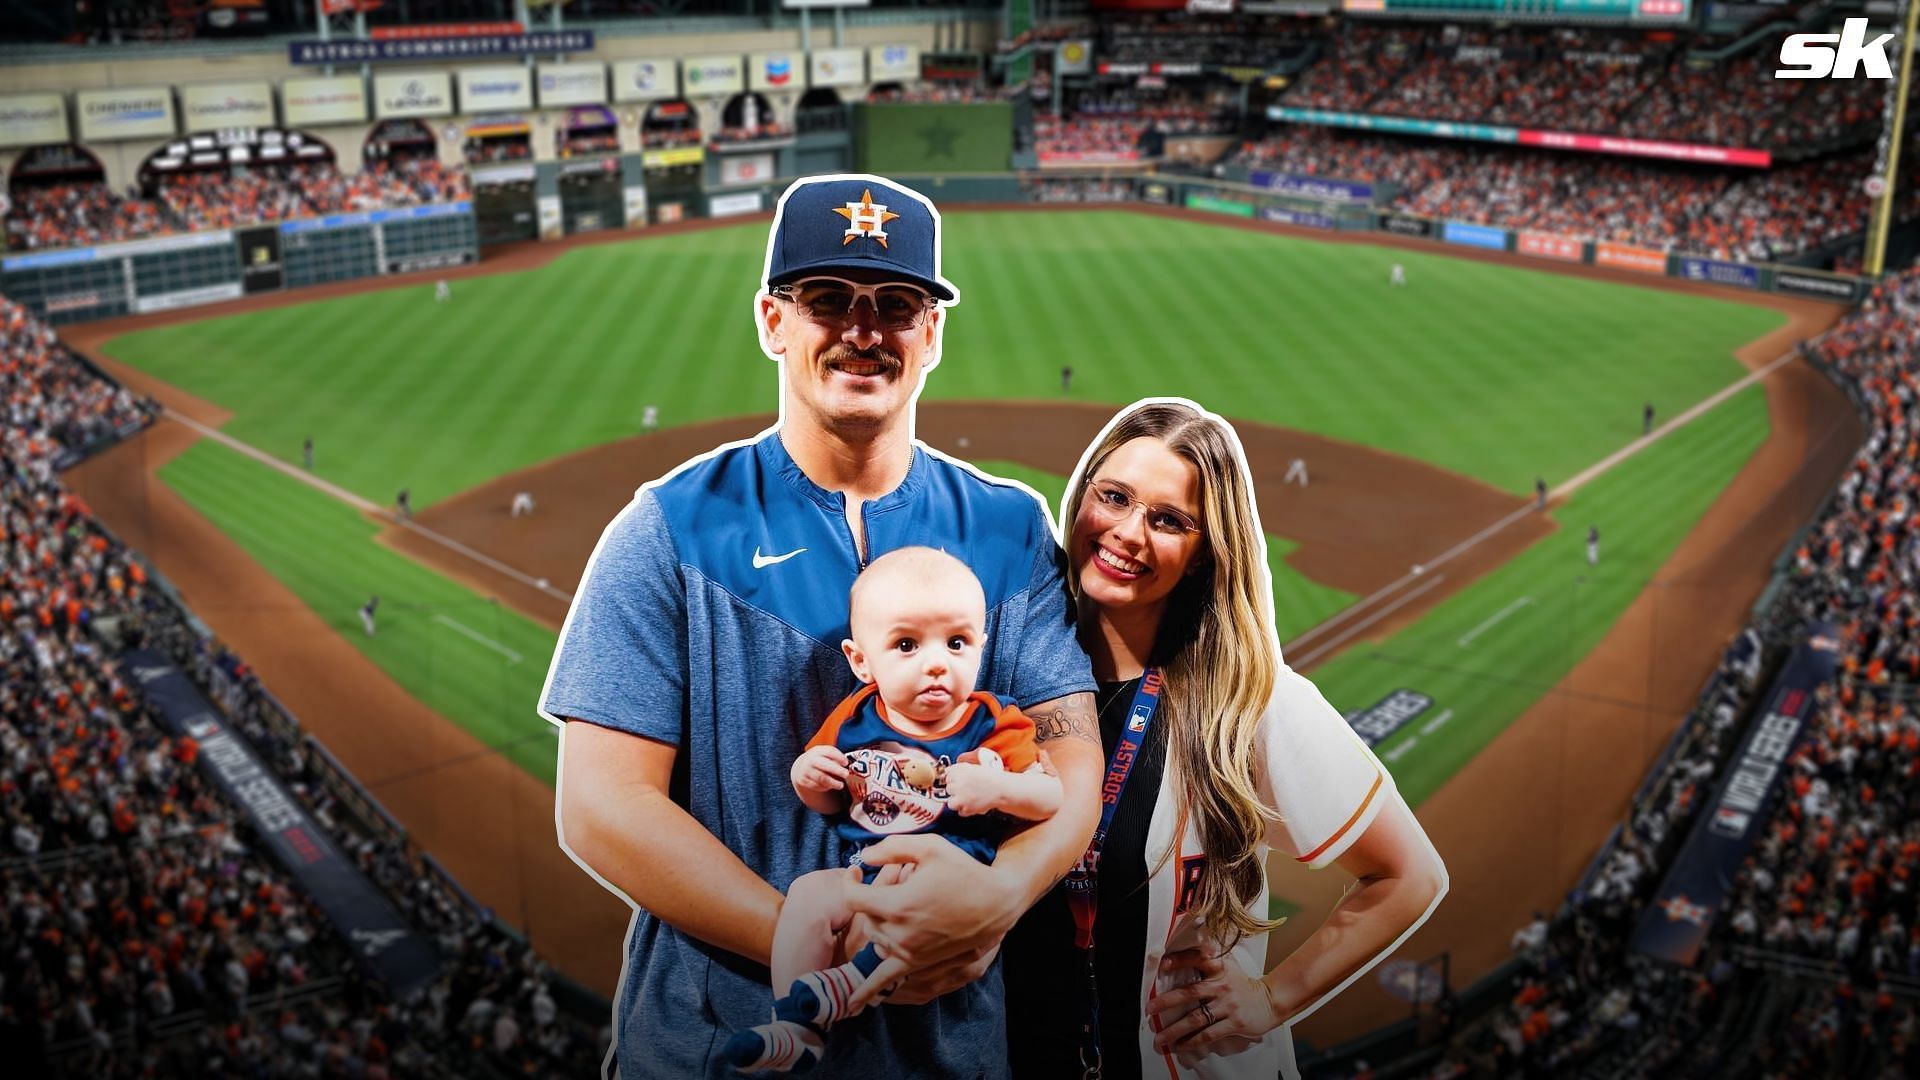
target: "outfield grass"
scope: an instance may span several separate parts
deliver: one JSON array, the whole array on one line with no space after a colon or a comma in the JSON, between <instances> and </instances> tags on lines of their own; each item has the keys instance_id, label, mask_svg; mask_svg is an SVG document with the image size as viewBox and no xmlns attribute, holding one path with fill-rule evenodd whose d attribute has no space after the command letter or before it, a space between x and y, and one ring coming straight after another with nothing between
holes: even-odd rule
<instances>
[{"instance_id":1,"label":"outfield grass","mask_svg":"<svg viewBox=\"0 0 1920 1080\"><path fill-rule=\"evenodd\" d=\"M1286 425L1400 452L1527 493L1536 474L1563 480L1638 435L1643 400L1670 416L1740 376L1732 348L1780 324L1770 310L1404 251L1324 245L1196 222L1118 213L949 215L948 273L964 293L930 397L1058 399L1058 366L1075 366L1075 398L1121 404L1149 394L1184 393L1230 416ZM144 332L115 340L108 352L235 412L227 432L293 462L312 433L318 474L383 504L406 485L420 507L517 468L633 433L647 403L670 425L774 408L774 370L755 348L746 314L765 229L750 225L577 250L542 271L457 281L452 303L435 306L427 284ZM1416 803L1529 706L1597 642L1767 432L1764 397L1751 389L1597 481L1560 511L1563 530L1378 647L1362 645L1314 674L1338 708L1359 709L1404 684L1431 694L1453 717L1434 732L1404 731L1380 748ZM376 527L321 493L222 448L202 444L166 467L161 476L419 699L549 781L554 759L547 730L532 714L554 635L368 540ZM1354 598L1303 579L1283 562L1292 542L1269 537L1282 640L1321 622ZM1064 478L986 461L987 470L1024 480L1056 505ZM380 636L366 639L353 612L372 590L383 596ZM1581 545L1588 521L1601 524L1606 560L1587 574ZM1460 647L1457 640L1523 596L1528 602ZM1389 291L1386 265L1404 263L1411 285Z\"/></svg>"},{"instance_id":2,"label":"outfield grass","mask_svg":"<svg viewBox=\"0 0 1920 1080\"><path fill-rule=\"evenodd\" d=\"M1423 800L1552 687L1598 644L1724 487L1765 440L1768 426L1764 389L1752 386L1584 487L1552 513L1560 530L1378 645L1356 645L1313 672L1313 680L1343 713L1368 706L1402 686L1435 698L1432 710L1376 747L1411 804ZM1600 563L1588 567L1585 541L1589 524L1601 528ZM1419 728L1450 709L1452 716L1431 733ZM1617 697L1636 701L1642 687L1620 686Z\"/></svg>"},{"instance_id":3,"label":"outfield grass","mask_svg":"<svg viewBox=\"0 0 1920 1080\"><path fill-rule=\"evenodd\" d=\"M1059 367L1075 367L1074 398L1122 404L1150 394L1182 393L1231 417L1284 425L1406 454L1526 494L1536 475L1560 481L1638 435L1643 401L1669 416L1739 377L1734 347L1780 325L1780 314L1751 306L1396 249L1330 245L1201 222L1102 210L1056 214L960 212L947 216L947 273L963 291L946 339L948 361L929 378L929 398L1059 398ZM430 283L149 330L114 339L108 353L234 412L227 433L292 462L311 434L318 474L383 505L406 486L420 508L508 472L635 433L642 408L653 403L668 426L775 408L775 373L753 340L749 303L763 255L765 226L745 225L580 249L539 270L456 281L452 302L434 304ZM1390 290L1385 271L1394 260L1407 266L1409 286Z\"/></svg>"}]
</instances>

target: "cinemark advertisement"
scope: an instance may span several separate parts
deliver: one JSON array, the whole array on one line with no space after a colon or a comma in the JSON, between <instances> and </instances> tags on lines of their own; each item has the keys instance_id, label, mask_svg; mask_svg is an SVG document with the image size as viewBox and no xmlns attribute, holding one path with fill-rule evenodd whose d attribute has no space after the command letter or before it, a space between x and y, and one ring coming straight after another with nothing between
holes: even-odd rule
<instances>
[{"instance_id":1,"label":"cinemark advertisement","mask_svg":"<svg viewBox=\"0 0 1920 1080\"><path fill-rule=\"evenodd\" d=\"M1829 627L1816 624L1792 655L1773 686L1764 709L1729 764L1722 785L1704 809L1656 895L1644 911L1632 939L1632 947L1643 954L1681 965L1693 964L1753 843L1763 834L1783 787L1792 753L1814 727L1815 692L1834 677L1839 646Z\"/></svg>"}]
</instances>

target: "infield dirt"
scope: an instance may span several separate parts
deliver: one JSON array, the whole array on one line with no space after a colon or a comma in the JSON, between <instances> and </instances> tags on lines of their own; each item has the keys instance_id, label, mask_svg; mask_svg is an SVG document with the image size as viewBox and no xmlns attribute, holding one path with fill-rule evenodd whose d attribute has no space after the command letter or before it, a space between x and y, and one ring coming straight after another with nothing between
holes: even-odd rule
<instances>
[{"instance_id":1,"label":"infield dirt","mask_svg":"<svg viewBox=\"0 0 1920 1080\"><path fill-rule=\"evenodd\" d=\"M1452 894L1398 957L1423 960L1450 950L1455 985L1463 985L1506 958L1508 936L1536 910L1551 910L1564 898L1689 706L1728 638L1743 624L1781 546L1817 509L1863 436L1846 398L1804 363L1791 363L1764 378L1772 433L1598 648L1421 807L1418 814L1450 867ZM554 840L552 790L410 696L153 474L198 437L179 424L166 423L70 472L67 481L117 533L171 578L201 619L251 662L266 684L469 890L516 926L559 968L606 995L614 990L628 910L564 857ZM1268 530L1302 542L1288 562L1317 581L1363 596L1523 504L1519 498L1418 462L1298 432L1240 423ZM641 483L723 441L750 436L772 421L770 414L632 437L498 479L420 512L420 522L570 592L600 531ZM922 403L918 435L949 454L998 458L1065 475L1112 408L1047 402ZM1770 305L1790 322L1737 354L1756 371L1839 317L1831 305L1531 259L1449 250L1449 254ZM62 335L131 386L200 421L218 426L222 411L115 362L98 345L134 328L395 285L384 279L261 297L215 308L70 328ZM389 527L383 541L553 627L565 613L553 598L466 560L412 532ZM1368 640L1383 637L1552 530L1548 517L1528 515L1449 564L1446 583L1367 629ZM1324 1047L1405 1015L1409 1007L1367 977L1301 1026L1301 1036ZM1274 937L1276 958L1309 933L1351 879L1338 871L1310 874L1279 866L1272 888L1304 909ZM450 277L526 269L550 260L571 245L524 245ZM1361 239L1251 224L1309 238L1434 251L1432 245L1369 234ZM534 491L540 508L532 518L510 519L507 503L518 490ZM1278 483L1295 455L1312 463L1307 490ZM528 702L529 736L547 735Z\"/></svg>"}]
</instances>

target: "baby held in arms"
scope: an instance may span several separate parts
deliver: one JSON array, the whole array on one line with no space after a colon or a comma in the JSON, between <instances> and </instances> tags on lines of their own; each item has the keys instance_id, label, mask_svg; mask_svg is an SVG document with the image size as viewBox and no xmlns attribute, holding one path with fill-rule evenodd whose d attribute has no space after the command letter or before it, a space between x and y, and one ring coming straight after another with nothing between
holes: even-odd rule
<instances>
[{"instance_id":1,"label":"baby held in arms","mask_svg":"<svg viewBox=\"0 0 1920 1080\"><path fill-rule=\"evenodd\" d=\"M985 638L986 610L983 588L971 570L956 558L929 547L898 548L871 563L855 581L850 596L850 638L841 647L861 687L835 707L790 770L795 792L810 809L835 818L837 831L852 849L849 868L811 872L792 881L775 930L770 963L776 998L772 1022L734 1033L723 1053L741 1071L803 1071L820 1062L830 1028L892 992L907 972L869 943L844 964L832 966L837 938L851 920L847 892L872 881L877 871L860 863L859 850L892 834L934 832L988 864L1015 821L1044 821L1061 805L1062 786L1038 758L1032 722L1014 706L975 690Z\"/></svg>"}]
</instances>

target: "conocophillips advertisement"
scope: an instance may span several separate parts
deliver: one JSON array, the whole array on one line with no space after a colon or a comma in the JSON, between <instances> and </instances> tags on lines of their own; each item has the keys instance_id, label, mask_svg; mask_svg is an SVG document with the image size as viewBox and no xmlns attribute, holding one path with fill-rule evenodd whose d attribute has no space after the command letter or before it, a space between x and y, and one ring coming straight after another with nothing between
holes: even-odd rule
<instances>
[{"instance_id":1,"label":"conocophillips advertisement","mask_svg":"<svg viewBox=\"0 0 1920 1080\"><path fill-rule=\"evenodd\" d=\"M267 82L249 82L191 86L182 86L180 90L184 129L188 133L230 128L272 127L276 125L272 88Z\"/></svg>"},{"instance_id":2,"label":"conocophillips advertisement","mask_svg":"<svg viewBox=\"0 0 1920 1080\"><path fill-rule=\"evenodd\" d=\"M677 61L672 59L642 59L615 63L613 67L613 99L617 102L648 101L670 99L679 96Z\"/></svg>"},{"instance_id":3,"label":"conocophillips advertisement","mask_svg":"<svg viewBox=\"0 0 1920 1080\"><path fill-rule=\"evenodd\" d=\"M858 85L865 80L865 53L859 48L814 50L810 55L810 86L828 87Z\"/></svg>"},{"instance_id":4,"label":"conocophillips advertisement","mask_svg":"<svg viewBox=\"0 0 1920 1080\"><path fill-rule=\"evenodd\" d=\"M375 75L374 80L376 115L382 118L435 116L450 115L453 111L450 74L443 72L425 72L411 74Z\"/></svg>"},{"instance_id":5,"label":"conocophillips advertisement","mask_svg":"<svg viewBox=\"0 0 1920 1080\"><path fill-rule=\"evenodd\" d=\"M293 127L362 122L367 118L367 97L363 81L358 75L285 80L281 86L283 112L287 126Z\"/></svg>"},{"instance_id":6,"label":"conocophillips advertisement","mask_svg":"<svg viewBox=\"0 0 1920 1080\"><path fill-rule=\"evenodd\" d=\"M911 45L871 46L868 52L870 82L917 80L920 74L919 47Z\"/></svg>"},{"instance_id":7,"label":"conocophillips advertisement","mask_svg":"<svg viewBox=\"0 0 1920 1080\"><path fill-rule=\"evenodd\" d=\"M750 53L748 72L748 86L755 90L790 90L805 88L805 69L798 54L791 52Z\"/></svg>"},{"instance_id":8,"label":"conocophillips advertisement","mask_svg":"<svg viewBox=\"0 0 1920 1080\"><path fill-rule=\"evenodd\" d=\"M460 111L469 114L531 109L533 105L531 73L525 67L500 66L459 69Z\"/></svg>"},{"instance_id":9,"label":"conocophillips advertisement","mask_svg":"<svg viewBox=\"0 0 1920 1080\"><path fill-rule=\"evenodd\" d=\"M0 96L0 147L17 147L71 142L64 98L56 93Z\"/></svg>"},{"instance_id":10,"label":"conocophillips advertisement","mask_svg":"<svg viewBox=\"0 0 1920 1080\"><path fill-rule=\"evenodd\" d=\"M607 101L606 70L603 65L594 63L572 64L541 64L537 66L538 103L543 107L591 104L603 104Z\"/></svg>"},{"instance_id":11,"label":"conocophillips advertisement","mask_svg":"<svg viewBox=\"0 0 1920 1080\"><path fill-rule=\"evenodd\" d=\"M164 87L151 88L81 91L76 94L76 112L81 140L112 141L177 134L171 89Z\"/></svg>"},{"instance_id":12,"label":"conocophillips advertisement","mask_svg":"<svg viewBox=\"0 0 1920 1080\"><path fill-rule=\"evenodd\" d=\"M683 60L685 93L688 97L728 95L740 92L746 86L741 56L720 56L694 57Z\"/></svg>"}]
</instances>

